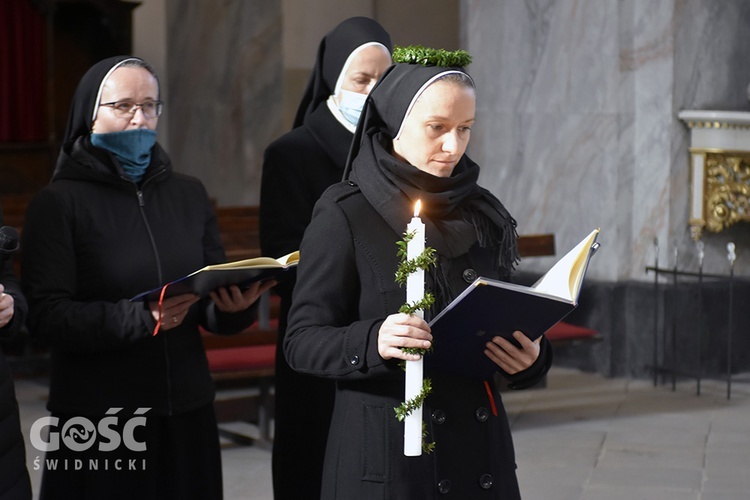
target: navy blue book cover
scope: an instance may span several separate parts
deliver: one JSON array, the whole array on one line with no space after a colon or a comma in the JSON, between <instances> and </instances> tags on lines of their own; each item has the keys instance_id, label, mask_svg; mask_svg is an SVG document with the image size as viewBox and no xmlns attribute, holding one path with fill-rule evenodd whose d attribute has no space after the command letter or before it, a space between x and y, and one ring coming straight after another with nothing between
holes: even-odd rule
<instances>
[{"instance_id":1,"label":"navy blue book cover","mask_svg":"<svg viewBox=\"0 0 750 500\"><path fill-rule=\"evenodd\" d=\"M501 336L518 345L511 334L518 329L532 340L536 339L575 309L584 277L591 257L600 246L596 241L600 230L596 228L562 258L532 287L479 277L430 322L433 336L433 350L425 356L426 367L470 377L489 379L499 368L484 353L487 344L494 336Z\"/></svg>"},{"instance_id":2,"label":"navy blue book cover","mask_svg":"<svg viewBox=\"0 0 750 500\"><path fill-rule=\"evenodd\" d=\"M532 288L480 277L430 323L434 341L434 349L424 357L427 367L475 378L488 379L499 369L484 353L485 345L495 336L500 336L515 342L511 334L517 330L524 332L530 339L535 340L574 309L577 303L549 295L534 292Z\"/></svg>"}]
</instances>

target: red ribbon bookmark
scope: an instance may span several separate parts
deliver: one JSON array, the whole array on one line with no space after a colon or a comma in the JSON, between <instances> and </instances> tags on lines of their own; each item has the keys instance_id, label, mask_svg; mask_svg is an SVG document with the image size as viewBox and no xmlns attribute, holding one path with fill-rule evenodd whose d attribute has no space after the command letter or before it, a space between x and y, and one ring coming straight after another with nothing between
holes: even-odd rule
<instances>
[{"instance_id":1,"label":"red ribbon bookmark","mask_svg":"<svg viewBox=\"0 0 750 500\"><path fill-rule=\"evenodd\" d=\"M152 336L156 336L159 331L162 324L162 309L164 296L167 288L168 284L162 287L158 303L158 308L159 318L153 331Z\"/></svg>"}]
</instances>

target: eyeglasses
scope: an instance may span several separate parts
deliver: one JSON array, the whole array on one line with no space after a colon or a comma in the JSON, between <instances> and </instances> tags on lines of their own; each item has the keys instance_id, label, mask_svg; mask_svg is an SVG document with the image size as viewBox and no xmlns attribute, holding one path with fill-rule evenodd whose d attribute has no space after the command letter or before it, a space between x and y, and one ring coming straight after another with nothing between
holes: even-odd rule
<instances>
[{"instance_id":1,"label":"eyeglasses","mask_svg":"<svg viewBox=\"0 0 750 500\"><path fill-rule=\"evenodd\" d=\"M98 106L104 106L112 108L115 115L120 118L129 118L133 116L139 107L146 118L152 119L160 116L163 106L163 101L149 101L142 103L137 103L130 101L117 101L115 102L103 103Z\"/></svg>"}]
</instances>

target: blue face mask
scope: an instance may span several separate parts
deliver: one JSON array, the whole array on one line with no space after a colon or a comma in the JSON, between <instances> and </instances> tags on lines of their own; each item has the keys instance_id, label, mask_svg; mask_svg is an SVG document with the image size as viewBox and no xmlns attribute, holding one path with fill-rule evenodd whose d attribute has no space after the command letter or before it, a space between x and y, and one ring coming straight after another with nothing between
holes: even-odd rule
<instances>
[{"instance_id":1,"label":"blue face mask","mask_svg":"<svg viewBox=\"0 0 750 500\"><path fill-rule=\"evenodd\" d=\"M156 131L144 128L140 128L107 133L91 133L91 141L94 146L110 151L117 157L125 174L135 182L139 182L143 177L151 159L151 150L156 141Z\"/></svg>"},{"instance_id":2,"label":"blue face mask","mask_svg":"<svg viewBox=\"0 0 750 500\"><path fill-rule=\"evenodd\" d=\"M367 97L367 95L353 92L341 89L340 101L338 107L342 114L348 122L355 126L357 125Z\"/></svg>"}]
</instances>

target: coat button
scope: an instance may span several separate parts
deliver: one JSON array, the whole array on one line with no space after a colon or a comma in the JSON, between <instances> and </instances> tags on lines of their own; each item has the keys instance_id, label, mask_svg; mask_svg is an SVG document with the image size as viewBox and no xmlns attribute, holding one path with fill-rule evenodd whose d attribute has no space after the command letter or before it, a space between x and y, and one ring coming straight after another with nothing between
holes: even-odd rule
<instances>
[{"instance_id":1,"label":"coat button","mask_svg":"<svg viewBox=\"0 0 750 500\"><path fill-rule=\"evenodd\" d=\"M465 270L464 270L462 274L463 279L468 283L472 283L476 280L478 276L475 270L470 268Z\"/></svg>"},{"instance_id":2,"label":"coat button","mask_svg":"<svg viewBox=\"0 0 750 500\"><path fill-rule=\"evenodd\" d=\"M480 422L484 422L488 420L489 416L489 411L486 407L481 407L476 409L475 414L475 418Z\"/></svg>"},{"instance_id":3,"label":"coat button","mask_svg":"<svg viewBox=\"0 0 750 500\"><path fill-rule=\"evenodd\" d=\"M359 356L355 355L350 358L350 364L355 365L357 365L359 362Z\"/></svg>"},{"instance_id":4,"label":"coat button","mask_svg":"<svg viewBox=\"0 0 750 500\"><path fill-rule=\"evenodd\" d=\"M446 419L446 415L444 411L442 410L436 410L432 412L431 417L433 421L437 424L442 424L444 423Z\"/></svg>"},{"instance_id":5,"label":"coat button","mask_svg":"<svg viewBox=\"0 0 750 500\"><path fill-rule=\"evenodd\" d=\"M439 494L446 494L450 492L451 486L451 481L446 479L439 481L438 486L437 484L438 490Z\"/></svg>"},{"instance_id":6,"label":"coat button","mask_svg":"<svg viewBox=\"0 0 750 500\"><path fill-rule=\"evenodd\" d=\"M479 484L482 489L489 489L492 487L493 483L493 479L491 475L489 474L483 474L479 479Z\"/></svg>"}]
</instances>

